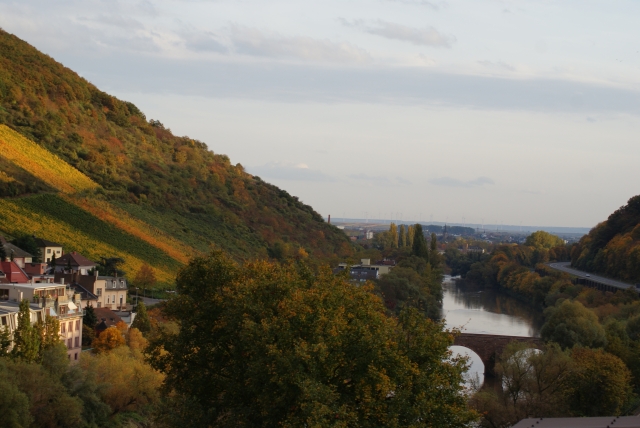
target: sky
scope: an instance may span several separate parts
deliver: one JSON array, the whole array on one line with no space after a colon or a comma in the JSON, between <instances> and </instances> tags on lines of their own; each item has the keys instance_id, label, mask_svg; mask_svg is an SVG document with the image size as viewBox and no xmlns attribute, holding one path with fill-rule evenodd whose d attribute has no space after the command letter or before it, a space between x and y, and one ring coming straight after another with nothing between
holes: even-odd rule
<instances>
[{"instance_id":1,"label":"sky","mask_svg":"<svg viewBox=\"0 0 640 428\"><path fill-rule=\"evenodd\" d=\"M627 0L613 2L582 0L327 0L319 1L297 0L0 0L0 26L46 53L107 92L137 105L149 119L158 119L176 134L204 141L213 152L226 154L249 172L283 188L325 216L452 223L592 227L640 191L640 25L640 2Z\"/></svg>"}]
</instances>

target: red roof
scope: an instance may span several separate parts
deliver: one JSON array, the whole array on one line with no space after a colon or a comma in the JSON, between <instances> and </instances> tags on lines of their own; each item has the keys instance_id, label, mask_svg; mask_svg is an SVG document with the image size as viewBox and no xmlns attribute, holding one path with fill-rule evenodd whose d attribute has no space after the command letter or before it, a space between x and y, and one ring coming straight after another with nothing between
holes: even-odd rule
<instances>
[{"instance_id":1,"label":"red roof","mask_svg":"<svg viewBox=\"0 0 640 428\"><path fill-rule=\"evenodd\" d=\"M95 267L96 265L95 263L89 260L85 257L75 252L70 252L72 253L67 253L60 257L56 259L56 266L65 266L69 265L73 267L85 266L90 267Z\"/></svg>"},{"instance_id":2,"label":"red roof","mask_svg":"<svg viewBox=\"0 0 640 428\"><path fill-rule=\"evenodd\" d=\"M6 282L15 283L29 283L29 278L25 273L15 262L9 261L0 262L0 269L6 276Z\"/></svg>"}]
</instances>

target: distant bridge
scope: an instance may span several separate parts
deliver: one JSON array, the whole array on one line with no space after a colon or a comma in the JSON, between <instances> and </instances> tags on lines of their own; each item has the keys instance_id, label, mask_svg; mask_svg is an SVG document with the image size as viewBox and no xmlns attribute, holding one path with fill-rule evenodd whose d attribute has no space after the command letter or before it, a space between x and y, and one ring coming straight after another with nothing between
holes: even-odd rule
<instances>
[{"instance_id":1,"label":"distant bridge","mask_svg":"<svg viewBox=\"0 0 640 428\"><path fill-rule=\"evenodd\" d=\"M473 350L481 359L485 368L485 376L494 376L496 359L501 355L505 348L509 343L518 342L529 344L531 348L541 349L544 343L541 338L516 336L506 336L482 334L462 333L454 339L454 345L462 346Z\"/></svg>"}]
</instances>

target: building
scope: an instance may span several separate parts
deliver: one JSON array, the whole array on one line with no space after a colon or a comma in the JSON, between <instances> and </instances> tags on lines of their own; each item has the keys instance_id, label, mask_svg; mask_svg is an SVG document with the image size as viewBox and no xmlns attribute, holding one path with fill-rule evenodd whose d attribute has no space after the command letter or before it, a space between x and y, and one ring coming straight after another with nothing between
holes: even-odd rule
<instances>
[{"instance_id":1,"label":"building","mask_svg":"<svg viewBox=\"0 0 640 428\"><path fill-rule=\"evenodd\" d=\"M46 263L50 262L54 257L57 259L64 255L62 245L54 242L50 241L44 239L36 238L36 243L40 251L42 261Z\"/></svg>"},{"instance_id":2,"label":"building","mask_svg":"<svg viewBox=\"0 0 640 428\"><path fill-rule=\"evenodd\" d=\"M106 308L95 308L94 312L98 320L98 322L95 328L97 336L103 331L110 327L114 327L120 322L124 322L120 316L110 309Z\"/></svg>"},{"instance_id":3,"label":"building","mask_svg":"<svg viewBox=\"0 0 640 428\"><path fill-rule=\"evenodd\" d=\"M33 259L33 255L6 241L4 237L0 235L0 243L4 248L6 256L6 261L12 261L16 263L20 268L24 268L26 263L31 263Z\"/></svg>"},{"instance_id":4,"label":"building","mask_svg":"<svg viewBox=\"0 0 640 428\"><path fill-rule=\"evenodd\" d=\"M55 260L55 267L54 269L55 273L62 273L66 274L77 273L81 275L88 275L90 271L96 267L96 264L85 257L75 252L71 252L63 255Z\"/></svg>"},{"instance_id":5,"label":"building","mask_svg":"<svg viewBox=\"0 0 640 428\"><path fill-rule=\"evenodd\" d=\"M90 291L85 288L81 285L77 283L72 283L68 286L74 293L80 296L80 308L84 310L87 306L91 306L97 309L98 297Z\"/></svg>"},{"instance_id":6,"label":"building","mask_svg":"<svg viewBox=\"0 0 640 428\"><path fill-rule=\"evenodd\" d=\"M51 273L49 273L50 269L47 263L27 263L23 270L29 277L30 281L28 282L49 283L54 282L54 275Z\"/></svg>"},{"instance_id":7,"label":"building","mask_svg":"<svg viewBox=\"0 0 640 428\"><path fill-rule=\"evenodd\" d=\"M27 273L14 261L0 261L0 269L3 275L0 275L0 284L5 283L25 283L29 282L29 277Z\"/></svg>"},{"instance_id":8,"label":"building","mask_svg":"<svg viewBox=\"0 0 640 428\"><path fill-rule=\"evenodd\" d=\"M0 300L18 305L23 300L28 300L31 306L40 310L42 319L46 316L52 316L60 321L60 336L67 349L68 358L72 361L77 361L81 352L83 311L80 307L80 295L76 294L63 283L12 283L10 284L0 284Z\"/></svg>"},{"instance_id":9,"label":"building","mask_svg":"<svg viewBox=\"0 0 640 428\"><path fill-rule=\"evenodd\" d=\"M93 275L83 275L78 272L70 273L56 273L55 280L67 283L75 283L80 285L97 297L94 307L103 308L126 310L130 309L127 303L128 293L128 286L126 278L122 277L104 276L99 276L96 270Z\"/></svg>"},{"instance_id":10,"label":"building","mask_svg":"<svg viewBox=\"0 0 640 428\"><path fill-rule=\"evenodd\" d=\"M390 272L394 265L387 261L386 264L371 264L369 259L361 259L361 264L349 266L347 263L340 263L336 269L334 269L334 273L336 274L341 272L348 267L349 267L350 280L357 282L365 282L368 280L379 279L379 276Z\"/></svg>"}]
</instances>

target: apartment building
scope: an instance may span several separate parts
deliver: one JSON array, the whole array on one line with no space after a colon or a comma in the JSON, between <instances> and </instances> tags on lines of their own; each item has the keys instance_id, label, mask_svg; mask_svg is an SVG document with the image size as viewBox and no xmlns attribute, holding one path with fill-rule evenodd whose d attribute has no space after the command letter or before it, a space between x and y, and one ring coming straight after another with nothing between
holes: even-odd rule
<instances>
[{"instance_id":1,"label":"apartment building","mask_svg":"<svg viewBox=\"0 0 640 428\"><path fill-rule=\"evenodd\" d=\"M14 283L12 284L0 284L0 303L18 305L24 299L28 300L36 315L36 321L47 316L55 317L60 323L60 336L66 347L68 358L72 361L77 361L81 352L82 336L82 320L83 314L80 295L67 288L64 283Z\"/></svg>"}]
</instances>

